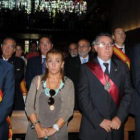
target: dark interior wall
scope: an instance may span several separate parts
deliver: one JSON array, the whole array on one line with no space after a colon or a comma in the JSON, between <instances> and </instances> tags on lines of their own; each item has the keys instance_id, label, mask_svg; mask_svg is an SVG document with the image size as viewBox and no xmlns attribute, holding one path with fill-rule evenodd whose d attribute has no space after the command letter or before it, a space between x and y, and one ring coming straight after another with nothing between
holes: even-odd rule
<instances>
[{"instance_id":1,"label":"dark interior wall","mask_svg":"<svg viewBox=\"0 0 140 140\"><path fill-rule=\"evenodd\" d=\"M120 26L120 27L124 28L125 31L128 31L133 30L139 27L140 27L140 0L113 0L112 9L111 11L112 15L112 27Z\"/></svg>"},{"instance_id":2,"label":"dark interior wall","mask_svg":"<svg viewBox=\"0 0 140 140\"><path fill-rule=\"evenodd\" d=\"M140 0L113 0L111 11L112 27L113 28L118 27L122 27L126 32L127 37L126 40L126 44L131 47L138 42L140 42L140 7Z\"/></svg>"}]
</instances>

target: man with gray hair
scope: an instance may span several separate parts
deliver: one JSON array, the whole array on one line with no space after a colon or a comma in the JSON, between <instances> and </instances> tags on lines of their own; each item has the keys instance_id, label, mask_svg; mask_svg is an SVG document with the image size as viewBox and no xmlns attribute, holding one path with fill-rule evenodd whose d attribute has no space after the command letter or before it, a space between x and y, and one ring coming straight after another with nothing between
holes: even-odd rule
<instances>
[{"instance_id":1,"label":"man with gray hair","mask_svg":"<svg viewBox=\"0 0 140 140\"><path fill-rule=\"evenodd\" d=\"M9 37L7 37L3 42L1 47L2 51L2 56L1 54L0 58L7 62L12 64L14 66L15 72L15 92L14 105L13 109L16 110L24 110L24 106L25 107L23 98L22 93L20 88L20 84L24 77L24 71L25 65L24 60L18 57L16 57L13 55L15 51L16 42L13 38Z\"/></svg>"},{"instance_id":2,"label":"man with gray hair","mask_svg":"<svg viewBox=\"0 0 140 140\"><path fill-rule=\"evenodd\" d=\"M97 53L97 57L91 61L81 66L80 72L80 76L78 90L79 107L82 113L82 118L80 131L79 136L80 140L123 140L124 123L129 113L131 102L131 97L133 90L131 86L130 75L128 67L124 63L119 60L112 59L113 49L114 44L112 38L109 34L101 34L95 38L94 47Z\"/></svg>"},{"instance_id":3,"label":"man with gray hair","mask_svg":"<svg viewBox=\"0 0 140 140\"><path fill-rule=\"evenodd\" d=\"M79 72L81 65L88 62L88 61L93 59L92 55L89 55L89 53L91 49L90 42L86 39L82 39L78 41L78 53L79 55L75 57L71 58L71 59L67 65L67 71L66 75L74 82L75 90L75 110L78 110L79 109L78 104L77 95L78 97L78 90L79 76Z\"/></svg>"}]
</instances>

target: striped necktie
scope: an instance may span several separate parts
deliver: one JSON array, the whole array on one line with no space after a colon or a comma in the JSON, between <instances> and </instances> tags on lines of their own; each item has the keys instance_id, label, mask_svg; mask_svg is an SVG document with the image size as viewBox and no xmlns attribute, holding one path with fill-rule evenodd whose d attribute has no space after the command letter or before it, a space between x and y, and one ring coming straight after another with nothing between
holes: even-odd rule
<instances>
[{"instance_id":1,"label":"striped necktie","mask_svg":"<svg viewBox=\"0 0 140 140\"><path fill-rule=\"evenodd\" d=\"M43 58L42 67L42 73L45 74L46 70L46 58Z\"/></svg>"}]
</instances>

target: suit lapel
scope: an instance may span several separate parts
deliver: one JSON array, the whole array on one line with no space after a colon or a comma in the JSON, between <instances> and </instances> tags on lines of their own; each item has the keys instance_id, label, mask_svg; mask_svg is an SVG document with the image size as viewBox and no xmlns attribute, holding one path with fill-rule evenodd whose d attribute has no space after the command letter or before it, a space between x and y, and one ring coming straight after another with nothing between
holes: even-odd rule
<instances>
[{"instance_id":1,"label":"suit lapel","mask_svg":"<svg viewBox=\"0 0 140 140\"><path fill-rule=\"evenodd\" d=\"M110 74L109 76L111 80L115 83L117 83L117 78L116 77L119 70L119 69L115 61L115 60L112 59L111 61L111 65Z\"/></svg>"}]
</instances>

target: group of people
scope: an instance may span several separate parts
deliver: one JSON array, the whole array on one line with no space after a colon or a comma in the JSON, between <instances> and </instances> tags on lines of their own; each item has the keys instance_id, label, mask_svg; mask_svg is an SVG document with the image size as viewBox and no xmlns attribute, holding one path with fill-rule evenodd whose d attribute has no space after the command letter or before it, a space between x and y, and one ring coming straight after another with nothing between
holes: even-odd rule
<instances>
[{"instance_id":1,"label":"group of people","mask_svg":"<svg viewBox=\"0 0 140 140\"><path fill-rule=\"evenodd\" d=\"M13 56L16 46L15 40L11 38L7 38L3 41L2 48L2 54L0 62L0 75L1 79L0 86L0 140L8 140L8 125L6 118L11 114L13 109L21 110L20 107L23 109L25 105L25 110L29 119L29 122L25 140L36 140L40 139L53 140L67 140L68 138L67 126L69 118L73 115L73 110L81 110L82 116L81 125L79 135L79 140L123 140L123 134L125 121L130 112L135 115L136 123L136 127L135 140L140 138L139 134L140 130L139 108L138 107L140 99L139 95L140 90L139 85L139 62L140 57L139 52L139 44L133 47L131 51L124 45L126 35L122 28L114 28L112 35L104 32L96 37L91 46L89 41L86 39L79 40L78 43L71 43L69 46L69 51L70 55L68 58L64 58L63 54L60 50L56 49L51 40L48 36L41 37L39 41L39 46L40 54L36 56L29 58L27 62L26 71L24 70L25 66L25 61L21 58ZM19 92L21 78L23 81L24 74L25 72L25 79L28 92L25 104ZM21 72L20 76L17 75ZM130 77L130 72L132 73Z\"/></svg>"}]
</instances>

